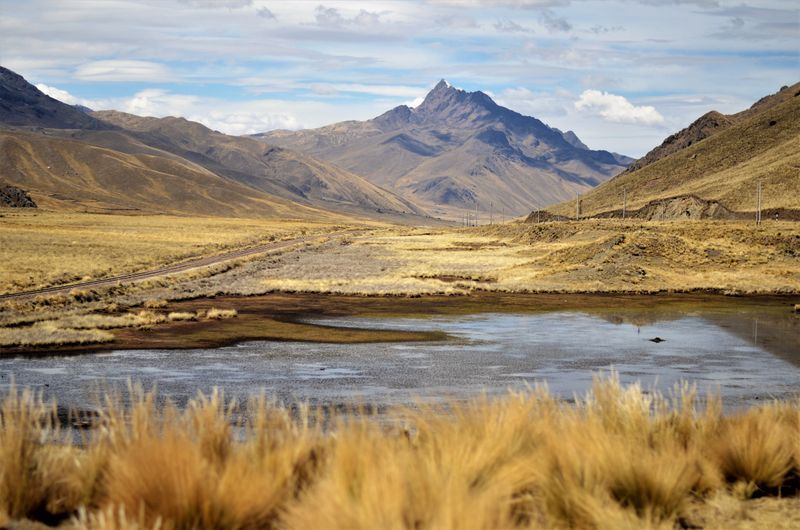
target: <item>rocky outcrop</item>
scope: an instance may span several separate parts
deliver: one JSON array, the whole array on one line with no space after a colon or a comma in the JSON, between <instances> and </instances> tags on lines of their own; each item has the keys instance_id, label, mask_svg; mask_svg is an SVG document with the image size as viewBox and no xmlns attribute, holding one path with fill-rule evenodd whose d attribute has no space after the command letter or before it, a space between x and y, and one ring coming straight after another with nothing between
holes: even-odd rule
<instances>
[{"instance_id":1,"label":"rocky outcrop","mask_svg":"<svg viewBox=\"0 0 800 530\"><path fill-rule=\"evenodd\" d=\"M677 220L724 219L741 219L750 217L749 213L736 212L727 208L719 202L714 200L705 200L693 195L683 195L651 201L639 209L630 209L625 212L625 217L638 219L658 221ZM599 214L588 216L592 218L622 218L622 210L614 210Z\"/></svg>"},{"instance_id":2,"label":"rocky outcrop","mask_svg":"<svg viewBox=\"0 0 800 530\"><path fill-rule=\"evenodd\" d=\"M13 186L0 184L0 207L33 208L37 208L36 204L25 191L22 190Z\"/></svg>"},{"instance_id":3,"label":"rocky outcrop","mask_svg":"<svg viewBox=\"0 0 800 530\"><path fill-rule=\"evenodd\" d=\"M648 220L669 220L690 219L694 220L701 219L732 219L737 217L736 213L732 212L717 201L701 199L695 196L687 195L653 201L632 213L632 217Z\"/></svg>"}]
</instances>

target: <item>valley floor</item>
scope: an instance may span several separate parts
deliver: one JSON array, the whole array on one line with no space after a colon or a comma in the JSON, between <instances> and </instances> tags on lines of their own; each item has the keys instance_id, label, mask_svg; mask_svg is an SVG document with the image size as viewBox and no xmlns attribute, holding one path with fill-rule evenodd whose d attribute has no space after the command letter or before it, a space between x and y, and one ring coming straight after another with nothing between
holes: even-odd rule
<instances>
[{"instance_id":1,"label":"valley floor","mask_svg":"<svg viewBox=\"0 0 800 530\"><path fill-rule=\"evenodd\" d=\"M4 211L0 220L0 288L10 293L63 284L62 292L0 300L0 348L14 350L116 341L132 329L177 325L188 341L193 331L205 328L191 323L236 315L237 297L283 292L373 296L461 296L479 293L673 293L696 292L736 295L772 294L794 296L800 295L800 223L767 221L759 227L743 221L689 221L653 222L610 220L588 220L577 222L517 223L469 228L416 228L380 225L317 225L288 221L262 221ZM120 282L100 287L81 287L81 282L149 269L187 260L294 237L299 243L257 254L229 259L208 266L133 282ZM189 311L168 301L207 298L211 301ZM301 338L306 329L287 330L276 322L273 326L288 337ZM228 295L222 307L215 307L213 296Z\"/></svg>"},{"instance_id":2,"label":"valley floor","mask_svg":"<svg viewBox=\"0 0 800 530\"><path fill-rule=\"evenodd\" d=\"M0 526L40 529L41 522L75 529L162 528L672 528L741 529L798 527L800 460L798 403L777 403L725 416L713 402L707 408L695 407L689 390L669 402L633 387L626 390L613 381L599 382L587 400L567 405L540 391L425 410L402 411L388 424L350 415L339 423L260 403L250 405L247 425L234 430L232 412L218 397L201 399L183 410L159 408L144 395L132 411L113 404L88 421L102 423L75 446L53 422L53 407L12 389L0 407ZM0 301L0 352L12 355L69 348L113 347L171 340L191 345L257 337L345 342L442 339L425 333L324 329L285 318L309 312L420 313L513 307L525 297L539 296L536 303L620 304L657 303L679 292L780 295L787 305L800 302L800 223L768 222L758 228L743 222L653 222L602 220L429 229L378 225L308 225L286 222L5 212L0 220L2 290L11 293L64 284L64 291ZM131 282L86 289L79 283L303 235L301 243L196 269ZM632 303L623 293L651 294ZM252 308L269 304L270 318Z\"/></svg>"}]
</instances>

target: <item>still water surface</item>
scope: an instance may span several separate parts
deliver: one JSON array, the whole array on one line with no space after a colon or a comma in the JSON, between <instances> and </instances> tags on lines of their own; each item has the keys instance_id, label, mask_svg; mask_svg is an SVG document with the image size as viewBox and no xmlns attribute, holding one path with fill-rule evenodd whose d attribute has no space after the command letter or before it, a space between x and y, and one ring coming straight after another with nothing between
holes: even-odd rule
<instances>
[{"instance_id":1,"label":"still water surface","mask_svg":"<svg viewBox=\"0 0 800 530\"><path fill-rule=\"evenodd\" d=\"M0 388L6 387L13 376L17 384L41 389L46 397L55 397L62 406L92 407L98 389L125 388L127 380L141 381L146 389L156 385L160 396L182 403L201 390L207 392L216 386L224 389L227 396L242 398L262 392L288 403L303 401L336 405L356 402L379 405L412 403L415 399L465 398L482 392L497 393L545 382L552 393L567 399L587 391L596 372L616 370L624 383L639 381L644 387L666 391L683 379L697 385L700 391L719 391L727 407L735 408L773 398L788 398L800 394L800 338L794 315L771 317L744 311L637 314L636 319L564 309L556 312L529 314L489 313L421 318L333 318L309 320L324 325L420 330L440 330L449 334L453 340L438 342L346 345L259 341L212 349L180 350L134 350L72 356L0 359ZM650 341L657 336L664 342Z\"/></svg>"}]
</instances>

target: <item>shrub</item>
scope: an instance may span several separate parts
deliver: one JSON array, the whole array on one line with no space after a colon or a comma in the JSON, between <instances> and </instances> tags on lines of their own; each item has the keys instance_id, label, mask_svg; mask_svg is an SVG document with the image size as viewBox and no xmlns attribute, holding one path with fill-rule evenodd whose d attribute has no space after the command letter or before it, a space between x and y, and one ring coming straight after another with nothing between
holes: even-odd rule
<instances>
[{"instance_id":1,"label":"shrub","mask_svg":"<svg viewBox=\"0 0 800 530\"><path fill-rule=\"evenodd\" d=\"M190 321L197 320L198 317L196 313L186 312L170 312L167 316L168 321Z\"/></svg>"},{"instance_id":2,"label":"shrub","mask_svg":"<svg viewBox=\"0 0 800 530\"><path fill-rule=\"evenodd\" d=\"M148 309L156 309L165 307L167 305L167 301L162 299L149 299L144 302L143 306Z\"/></svg>"},{"instance_id":3,"label":"shrub","mask_svg":"<svg viewBox=\"0 0 800 530\"><path fill-rule=\"evenodd\" d=\"M236 317L239 313L234 309L228 309L210 308L205 314L205 319L224 319Z\"/></svg>"}]
</instances>

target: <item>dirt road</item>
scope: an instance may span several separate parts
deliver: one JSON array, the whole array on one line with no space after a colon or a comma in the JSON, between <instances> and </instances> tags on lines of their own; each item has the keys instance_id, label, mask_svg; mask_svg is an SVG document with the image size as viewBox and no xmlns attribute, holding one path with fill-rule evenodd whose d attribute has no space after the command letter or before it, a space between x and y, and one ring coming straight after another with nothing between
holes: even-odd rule
<instances>
[{"instance_id":1,"label":"dirt road","mask_svg":"<svg viewBox=\"0 0 800 530\"><path fill-rule=\"evenodd\" d=\"M6 294L0 294L0 301L9 300L19 300L28 299L43 294L67 293L73 289L86 289L113 285L119 282L132 282L214 265L230 260L267 252L307 242L319 236L311 236L264 244L217 255L199 258L150 270L131 273L71 284Z\"/></svg>"}]
</instances>

